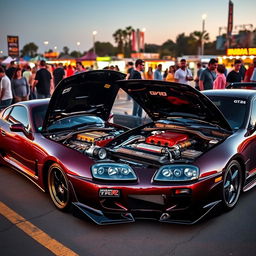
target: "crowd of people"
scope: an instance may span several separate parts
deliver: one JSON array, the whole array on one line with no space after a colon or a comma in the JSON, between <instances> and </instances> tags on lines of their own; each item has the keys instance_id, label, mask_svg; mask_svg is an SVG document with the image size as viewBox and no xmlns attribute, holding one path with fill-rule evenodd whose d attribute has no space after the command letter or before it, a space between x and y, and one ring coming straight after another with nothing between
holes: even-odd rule
<instances>
[{"instance_id":1,"label":"crowd of people","mask_svg":"<svg viewBox=\"0 0 256 256\"><path fill-rule=\"evenodd\" d=\"M162 69L162 64L158 64L154 72L151 66L148 69L148 71L142 70L140 71L142 79L146 79L163 80L171 82L175 82L185 84L191 84L191 82L194 82L194 87L199 90L220 89L225 89L230 83L239 82L256 82L256 59L254 59L252 64L247 70L243 64L242 60L238 59L234 60L233 68L229 70L222 64L218 64L217 59L211 59L206 67L203 66L201 62L197 63L197 71L194 78L191 71L188 67L186 59L181 59L177 66L173 65L163 72ZM130 79L133 69L133 62L128 63L127 79Z\"/></svg>"},{"instance_id":2,"label":"crowd of people","mask_svg":"<svg viewBox=\"0 0 256 256\"><path fill-rule=\"evenodd\" d=\"M232 70L228 71L223 64L219 64L215 58L210 60L207 67L203 67L202 63L197 63L197 71L194 77L188 66L186 59L181 59L178 65L173 65L164 71L162 69L162 64L158 64L154 71L150 65L145 72L145 61L141 59L137 59L135 63L131 62L127 62L127 72L126 79L136 79L163 80L171 82L175 82L185 84L190 84L193 82L196 89L200 90L223 89L232 82L256 82L256 59L253 60L253 64L246 70L241 59L235 59ZM40 99L50 97L58 83L64 78L93 69L93 66L85 68L81 62L77 62L75 67L69 65L64 67L62 63L54 65L48 65L43 59L38 66L36 64L32 69L28 64L22 67L16 64L12 61L6 69L0 65L0 109L10 105L10 104L31 99ZM141 116L142 112L141 108L134 102L133 115ZM111 65L104 68L107 69L119 71L118 66Z\"/></svg>"}]
</instances>

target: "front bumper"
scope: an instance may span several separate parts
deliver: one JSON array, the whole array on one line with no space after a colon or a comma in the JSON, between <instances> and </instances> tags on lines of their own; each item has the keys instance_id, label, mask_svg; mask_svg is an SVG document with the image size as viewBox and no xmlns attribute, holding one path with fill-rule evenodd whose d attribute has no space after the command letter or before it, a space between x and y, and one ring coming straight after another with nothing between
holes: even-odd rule
<instances>
[{"instance_id":1,"label":"front bumper","mask_svg":"<svg viewBox=\"0 0 256 256\"><path fill-rule=\"evenodd\" d=\"M137 219L153 219L162 222L170 223L193 224L199 221L221 202L219 201L222 181L220 175L200 180L192 184L175 184L171 185L159 184L144 185L134 184L112 184L104 185L100 183L96 183L91 180L86 180L75 177L70 177L73 185L77 200L73 204L76 209L80 211L96 223L100 225L120 223L126 223L133 222ZM101 190L118 190L120 193L116 196L103 195L98 192Z\"/></svg>"}]
</instances>

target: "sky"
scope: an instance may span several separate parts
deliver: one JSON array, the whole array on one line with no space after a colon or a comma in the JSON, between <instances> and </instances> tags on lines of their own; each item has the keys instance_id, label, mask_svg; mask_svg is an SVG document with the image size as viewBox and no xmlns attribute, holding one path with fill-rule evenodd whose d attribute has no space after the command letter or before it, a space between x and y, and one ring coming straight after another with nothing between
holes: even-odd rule
<instances>
[{"instance_id":1,"label":"sky","mask_svg":"<svg viewBox=\"0 0 256 256\"><path fill-rule=\"evenodd\" d=\"M136 0L44 0L0 0L0 50L7 56L7 35L19 35L20 49L26 44L33 41L39 48L38 52L41 53L46 50L57 48L60 52L65 45L72 51L74 50L85 51L89 50L93 44L93 39L92 32L97 30L96 41L105 42L110 42L115 45L112 34L118 29L124 29L128 26L132 26L135 29L146 29L145 36L145 42L162 45L168 39L175 40L178 34L184 33L187 35L196 30L202 30L202 15L206 13L205 28L209 33L211 41L215 39L219 32L219 27L227 27L228 5L228 0ZM253 24L254 30L256 27L256 0L233 0L234 6L234 25ZM44 41L49 41L48 46L44 45ZM79 47L76 42L80 42Z\"/></svg>"}]
</instances>

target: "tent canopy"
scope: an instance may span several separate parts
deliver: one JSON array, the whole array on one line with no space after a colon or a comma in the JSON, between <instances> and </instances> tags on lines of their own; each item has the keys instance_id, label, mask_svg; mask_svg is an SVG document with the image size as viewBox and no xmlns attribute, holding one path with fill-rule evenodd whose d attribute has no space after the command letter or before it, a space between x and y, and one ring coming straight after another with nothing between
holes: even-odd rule
<instances>
[{"instance_id":1,"label":"tent canopy","mask_svg":"<svg viewBox=\"0 0 256 256\"><path fill-rule=\"evenodd\" d=\"M13 59L13 58L9 56L4 60L3 60L1 64L10 64L11 61L15 61L17 59Z\"/></svg>"},{"instance_id":2,"label":"tent canopy","mask_svg":"<svg viewBox=\"0 0 256 256\"><path fill-rule=\"evenodd\" d=\"M85 55L80 58L77 58L76 61L83 61L92 60L96 60L97 56L95 53L91 52L87 52Z\"/></svg>"}]
</instances>

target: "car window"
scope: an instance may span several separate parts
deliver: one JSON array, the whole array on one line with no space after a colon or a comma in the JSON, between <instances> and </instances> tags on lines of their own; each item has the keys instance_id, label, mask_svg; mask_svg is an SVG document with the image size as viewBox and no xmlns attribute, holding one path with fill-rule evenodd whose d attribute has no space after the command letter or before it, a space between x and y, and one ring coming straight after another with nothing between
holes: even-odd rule
<instances>
[{"instance_id":1,"label":"car window","mask_svg":"<svg viewBox=\"0 0 256 256\"><path fill-rule=\"evenodd\" d=\"M220 110L223 114L226 119L233 130L236 130L240 128L244 125L245 121L245 117L246 111L249 107L249 103L246 99L229 97L221 96L223 97L217 96L213 96L207 95L211 100Z\"/></svg>"},{"instance_id":2,"label":"car window","mask_svg":"<svg viewBox=\"0 0 256 256\"><path fill-rule=\"evenodd\" d=\"M21 106L14 106L12 111L10 115L9 116L8 121L13 124L23 124L23 126L27 129L29 129L29 122L28 118L27 109L25 107Z\"/></svg>"},{"instance_id":3,"label":"car window","mask_svg":"<svg viewBox=\"0 0 256 256\"><path fill-rule=\"evenodd\" d=\"M2 116L2 119L7 120L9 114L12 108L13 107L8 107L10 108L7 108L4 112Z\"/></svg>"},{"instance_id":4,"label":"car window","mask_svg":"<svg viewBox=\"0 0 256 256\"><path fill-rule=\"evenodd\" d=\"M95 127L104 127L104 122L100 117L94 116L76 115L78 116L71 116L59 119L55 121L49 126L48 127L48 131L53 130L62 130L71 129L94 126Z\"/></svg>"},{"instance_id":5,"label":"car window","mask_svg":"<svg viewBox=\"0 0 256 256\"><path fill-rule=\"evenodd\" d=\"M252 103L251 115L250 119L250 123L253 127L254 126L256 125L256 102L255 99Z\"/></svg>"},{"instance_id":6,"label":"car window","mask_svg":"<svg viewBox=\"0 0 256 256\"><path fill-rule=\"evenodd\" d=\"M32 117L34 125L36 132L40 132L42 129L43 124L47 109L48 105L41 105L43 106L38 106L33 108L32 113Z\"/></svg>"}]
</instances>

